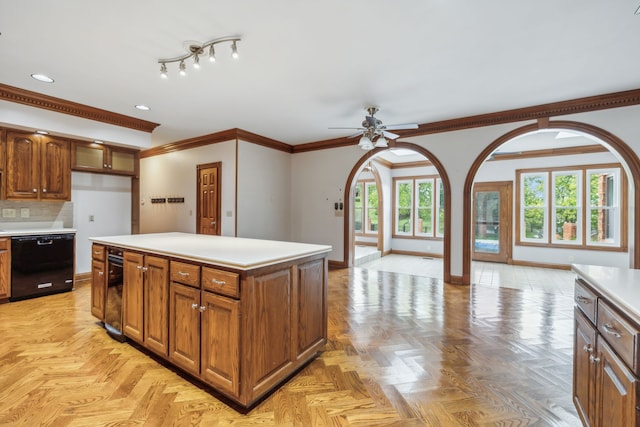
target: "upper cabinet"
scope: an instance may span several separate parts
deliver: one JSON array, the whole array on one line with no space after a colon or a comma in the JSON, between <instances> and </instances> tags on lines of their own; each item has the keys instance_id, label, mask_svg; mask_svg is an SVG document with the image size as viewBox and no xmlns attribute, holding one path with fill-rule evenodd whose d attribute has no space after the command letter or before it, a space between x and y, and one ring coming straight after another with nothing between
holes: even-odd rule
<instances>
[{"instance_id":1,"label":"upper cabinet","mask_svg":"<svg viewBox=\"0 0 640 427\"><path fill-rule=\"evenodd\" d=\"M72 154L71 165L73 170L92 172L109 173L136 176L138 169L138 151L134 150L94 143L89 143L74 141L72 149Z\"/></svg>"},{"instance_id":2,"label":"upper cabinet","mask_svg":"<svg viewBox=\"0 0 640 427\"><path fill-rule=\"evenodd\" d=\"M71 193L70 142L66 139L30 133L7 131L6 138L6 189L5 198L9 200L71 200Z\"/></svg>"}]
</instances>

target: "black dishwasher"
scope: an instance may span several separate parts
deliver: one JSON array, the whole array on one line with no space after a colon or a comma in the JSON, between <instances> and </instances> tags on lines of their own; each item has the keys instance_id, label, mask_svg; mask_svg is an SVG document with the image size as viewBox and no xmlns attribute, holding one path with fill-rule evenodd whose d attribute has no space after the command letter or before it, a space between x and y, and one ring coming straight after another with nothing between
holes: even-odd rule
<instances>
[{"instance_id":1,"label":"black dishwasher","mask_svg":"<svg viewBox=\"0 0 640 427\"><path fill-rule=\"evenodd\" d=\"M74 268L74 256L75 236L72 232L62 234L53 234L18 236L13 236L11 240L11 295L10 302L73 290Z\"/></svg>"}]
</instances>

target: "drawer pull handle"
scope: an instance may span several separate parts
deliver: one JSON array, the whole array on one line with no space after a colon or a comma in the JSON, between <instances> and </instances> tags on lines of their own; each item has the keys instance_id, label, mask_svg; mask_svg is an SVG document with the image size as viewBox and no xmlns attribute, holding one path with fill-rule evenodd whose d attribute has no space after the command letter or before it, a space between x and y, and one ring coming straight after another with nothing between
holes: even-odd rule
<instances>
[{"instance_id":1,"label":"drawer pull handle","mask_svg":"<svg viewBox=\"0 0 640 427\"><path fill-rule=\"evenodd\" d=\"M97 255L101 254L103 252L99 251L94 251L93 253Z\"/></svg>"},{"instance_id":2,"label":"drawer pull handle","mask_svg":"<svg viewBox=\"0 0 640 427\"><path fill-rule=\"evenodd\" d=\"M598 363L600 362L600 358L598 358L592 355L590 355L589 359L591 363L599 364Z\"/></svg>"},{"instance_id":3,"label":"drawer pull handle","mask_svg":"<svg viewBox=\"0 0 640 427\"><path fill-rule=\"evenodd\" d=\"M593 350L590 344L586 344L588 345L584 345L583 350L584 352L588 353L592 353L593 351Z\"/></svg>"},{"instance_id":4,"label":"drawer pull handle","mask_svg":"<svg viewBox=\"0 0 640 427\"><path fill-rule=\"evenodd\" d=\"M103 271L99 271L98 274L99 276L103 276L104 274L104 272Z\"/></svg>"},{"instance_id":5,"label":"drawer pull handle","mask_svg":"<svg viewBox=\"0 0 640 427\"><path fill-rule=\"evenodd\" d=\"M615 336L615 338L621 338L622 336L617 330L610 325L609 324L605 324L604 323L603 328L607 334L609 334Z\"/></svg>"},{"instance_id":6,"label":"drawer pull handle","mask_svg":"<svg viewBox=\"0 0 640 427\"><path fill-rule=\"evenodd\" d=\"M226 281L219 281L214 278L212 278L211 281L213 284L220 285L225 285L226 283Z\"/></svg>"},{"instance_id":7,"label":"drawer pull handle","mask_svg":"<svg viewBox=\"0 0 640 427\"><path fill-rule=\"evenodd\" d=\"M192 304L191 308L194 309L198 308L199 304L195 303L192 303Z\"/></svg>"},{"instance_id":8,"label":"drawer pull handle","mask_svg":"<svg viewBox=\"0 0 640 427\"><path fill-rule=\"evenodd\" d=\"M592 300L586 297L582 296L576 296L575 300L577 301L575 302L586 304L591 304L592 302Z\"/></svg>"},{"instance_id":9,"label":"drawer pull handle","mask_svg":"<svg viewBox=\"0 0 640 427\"><path fill-rule=\"evenodd\" d=\"M189 275L189 273L187 272L178 271L177 274L184 277L188 277Z\"/></svg>"}]
</instances>

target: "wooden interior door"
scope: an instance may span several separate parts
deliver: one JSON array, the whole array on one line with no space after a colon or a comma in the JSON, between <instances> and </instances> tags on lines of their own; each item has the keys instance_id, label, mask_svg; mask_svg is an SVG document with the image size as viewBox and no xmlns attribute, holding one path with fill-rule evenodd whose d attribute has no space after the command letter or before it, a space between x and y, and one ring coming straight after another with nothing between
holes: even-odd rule
<instances>
[{"instance_id":1,"label":"wooden interior door","mask_svg":"<svg viewBox=\"0 0 640 427\"><path fill-rule=\"evenodd\" d=\"M473 197L473 222L474 232L472 248L473 260L506 263L510 262L512 249L512 182L498 182L478 183L474 184Z\"/></svg>"},{"instance_id":2,"label":"wooden interior door","mask_svg":"<svg viewBox=\"0 0 640 427\"><path fill-rule=\"evenodd\" d=\"M220 192L221 162L202 165L197 165L198 173L197 224L197 230L199 234L220 235Z\"/></svg>"}]
</instances>

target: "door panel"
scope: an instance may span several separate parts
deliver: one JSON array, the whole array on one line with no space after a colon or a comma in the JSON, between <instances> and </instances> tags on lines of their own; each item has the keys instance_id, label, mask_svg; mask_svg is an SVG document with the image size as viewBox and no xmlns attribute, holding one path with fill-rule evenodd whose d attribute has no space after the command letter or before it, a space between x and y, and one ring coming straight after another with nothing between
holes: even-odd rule
<instances>
[{"instance_id":1,"label":"door panel","mask_svg":"<svg viewBox=\"0 0 640 427\"><path fill-rule=\"evenodd\" d=\"M220 229L219 225L220 221L220 173L221 163L214 163L216 164L198 165L198 191L197 210L198 212L197 223L198 234L220 235Z\"/></svg>"},{"instance_id":2,"label":"door panel","mask_svg":"<svg viewBox=\"0 0 640 427\"><path fill-rule=\"evenodd\" d=\"M507 263L511 257L511 253L512 187L512 182L495 182L491 183L475 183L473 194L473 207L474 237L472 251L474 260Z\"/></svg>"}]
</instances>

